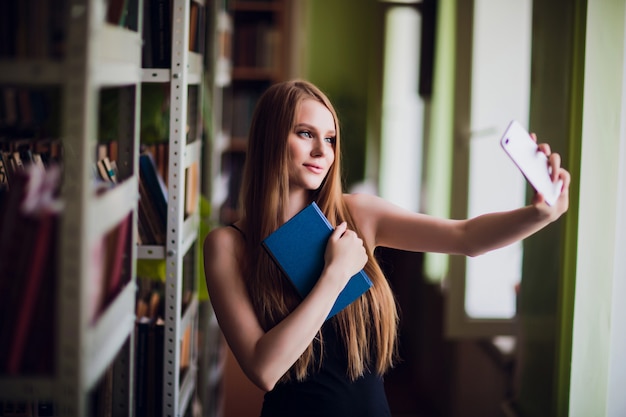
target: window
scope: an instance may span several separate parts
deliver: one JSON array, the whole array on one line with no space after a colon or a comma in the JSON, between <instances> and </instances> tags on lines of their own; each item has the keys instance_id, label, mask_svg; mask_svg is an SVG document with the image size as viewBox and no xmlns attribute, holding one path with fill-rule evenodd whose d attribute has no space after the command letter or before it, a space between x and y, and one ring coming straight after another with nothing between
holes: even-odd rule
<instances>
[{"instance_id":1,"label":"window","mask_svg":"<svg viewBox=\"0 0 626 417\"><path fill-rule=\"evenodd\" d=\"M452 216L458 218L472 217L483 213L520 207L526 203L526 185L524 179L500 148L499 139L511 119L516 119L527 127L529 113L531 41L531 1L474 0L473 8L460 5L456 55L457 99L455 117L454 167L453 182ZM504 335L514 333L513 321L516 311L516 297L515 288L521 278L522 244L518 243L475 258L451 256L448 276L447 331L451 337Z\"/></svg>"},{"instance_id":2,"label":"window","mask_svg":"<svg viewBox=\"0 0 626 417\"><path fill-rule=\"evenodd\" d=\"M421 183L423 127L424 123L424 104L419 94L418 77L420 61L420 42L421 16L415 5L390 5L385 12L385 27L382 106L379 193L382 197L404 208L414 211L419 211Z\"/></svg>"}]
</instances>

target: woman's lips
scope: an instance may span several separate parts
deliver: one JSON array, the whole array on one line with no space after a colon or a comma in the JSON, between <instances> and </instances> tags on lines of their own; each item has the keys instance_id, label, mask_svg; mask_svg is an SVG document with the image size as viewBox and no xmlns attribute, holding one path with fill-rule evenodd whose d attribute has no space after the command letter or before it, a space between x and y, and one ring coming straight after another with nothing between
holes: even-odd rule
<instances>
[{"instance_id":1,"label":"woman's lips","mask_svg":"<svg viewBox=\"0 0 626 417\"><path fill-rule=\"evenodd\" d=\"M305 167L310 171L314 173L319 174L323 172L323 168L317 165L309 164L304 164Z\"/></svg>"}]
</instances>

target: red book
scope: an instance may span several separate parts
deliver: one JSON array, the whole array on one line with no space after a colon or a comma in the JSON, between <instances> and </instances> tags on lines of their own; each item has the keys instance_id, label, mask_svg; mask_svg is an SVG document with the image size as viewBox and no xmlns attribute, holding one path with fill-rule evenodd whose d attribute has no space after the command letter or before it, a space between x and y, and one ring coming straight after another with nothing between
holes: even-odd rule
<instances>
[{"instance_id":1,"label":"red book","mask_svg":"<svg viewBox=\"0 0 626 417\"><path fill-rule=\"evenodd\" d=\"M107 284L106 293L108 298L115 296L120 288L122 283L124 259L128 240L128 232L130 227L131 215L129 215L118 225L117 229L111 238L112 257L110 258L111 266L110 273L106 280Z\"/></svg>"},{"instance_id":2,"label":"red book","mask_svg":"<svg viewBox=\"0 0 626 417\"><path fill-rule=\"evenodd\" d=\"M32 318L37 307L37 303L40 293L41 281L48 263L47 259L50 255L51 242L53 235L53 226L57 215L50 213L44 213L38 221L38 227L34 242L32 257L25 282L25 290L22 302L19 306L19 312L16 316L17 321L14 334L10 341L11 347L8 357L7 370L8 374L15 374L19 373L22 359L25 348L25 344L32 326ZM42 296L49 296L47 293Z\"/></svg>"}]
</instances>

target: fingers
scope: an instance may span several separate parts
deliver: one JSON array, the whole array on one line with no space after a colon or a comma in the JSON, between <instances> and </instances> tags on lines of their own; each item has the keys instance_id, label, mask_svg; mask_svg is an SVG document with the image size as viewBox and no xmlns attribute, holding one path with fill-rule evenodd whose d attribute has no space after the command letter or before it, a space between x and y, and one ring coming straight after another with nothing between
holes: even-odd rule
<instances>
[{"instance_id":1,"label":"fingers","mask_svg":"<svg viewBox=\"0 0 626 417\"><path fill-rule=\"evenodd\" d=\"M561 167L561 162L562 162L560 154L556 153L552 153L550 145L547 143L541 143L537 145L539 151L545 154L548 158L548 164L549 164L551 180L554 182L558 180L560 175ZM538 139L534 133L531 133L531 137L536 141Z\"/></svg>"},{"instance_id":2,"label":"fingers","mask_svg":"<svg viewBox=\"0 0 626 417\"><path fill-rule=\"evenodd\" d=\"M560 168L558 177L563 181L562 190L563 191L567 191L569 188L571 180L571 174L566 169Z\"/></svg>"},{"instance_id":3,"label":"fingers","mask_svg":"<svg viewBox=\"0 0 626 417\"><path fill-rule=\"evenodd\" d=\"M542 152L548 156L550 156L551 152L551 148L549 144L547 143L539 143L538 146L538 150Z\"/></svg>"},{"instance_id":4,"label":"fingers","mask_svg":"<svg viewBox=\"0 0 626 417\"><path fill-rule=\"evenodd\" d=\"M347 229L347 223L344 221L336 227L331 236L331 239L335 240L335 241L339 239L344 234Z\"/></svg>"},{"instance_id":5,"label":"fingers","mask_svg":"<svg viewBox=\"0 0 626 417\"><path fill-rule=\"evenodd\" d=\"M325 254L325 261L327 267L339 272L340 279L348 279L364 267L368 259L366 250L362 239L358 236L356 232L347 228L347 224L344 221L335 228L329 239Z\"/></svg>"},{"instance_id":6,"label":"fingers","mask_svg":"<svg viewBox=\"0 0 626 417\"><path fill-rule=\"evenodd\" d=\"M557 153L553 153L549 155L549 163L551 176L551 180L554 182L559 178L559 174L561 163L561 159L560 154Z\"/></svg>"},{"instance_id":7,"label":"fingers","mask_svg":"<svg viewBox=\"0 0 626 417\"><path fill-rule=\"evenodd\" d=\"M532 202L533 205L538 205L545 202L545 198L544 198L543 194L539 193L540 192L535 192Z\"/></svg>"},{"instance_id":8,"label":"fingers","mask_svg":"<svg viewBox=\"0 0 626 417\"><path fill-rule=\"evenodd\" d=\"M538 151L546 155L551 179L553 182L562 181L561 189L561 193L559 197L559 202L554 210L558 210L561 214L567 210L569 195L569 188L571 180L571 175L567 170L561 167L562 161L561 155L558 153L553 153L549 144L547 143L540 143L537 145ZM537 206L545 206L544 202L545 202L544 196L536 192L532 202ZM533 132L531 135L532 139L537 143L537 137Z\"/></svg>"},{"instance_id":9,"label":"fingers","mask_svg":"<svg viewBox=\"0 0 626 417\"><path fill-rule=\"evenodd\" d=\"M330 238L335 246L340 247L344 247L352 246L353 248L357 248L357 250L362 250L364 254L365 252L363 241L356 232L347 228L347 223L344 221L336 227L332 234Z\"/></svg>"}]
</instances>

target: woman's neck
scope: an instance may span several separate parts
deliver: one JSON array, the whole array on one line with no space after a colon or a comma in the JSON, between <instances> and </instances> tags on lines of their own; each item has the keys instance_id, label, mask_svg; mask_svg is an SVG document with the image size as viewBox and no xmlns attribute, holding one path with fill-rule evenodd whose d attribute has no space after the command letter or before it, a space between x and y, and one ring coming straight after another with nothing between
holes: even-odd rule
<instances>
[{"instance_id":1,"label":"woman's neck","mask_svg":"<svg viewBox=\"0 0 626 417\"><path fill-rule=\"evenodd\" d=\"M286 209L284 222L288 220L303 209L309 204L311 203L311 192L307 190L301 190L297 192L291 192L289 197L288 206Z\"/></svg>"}]
</instances>

